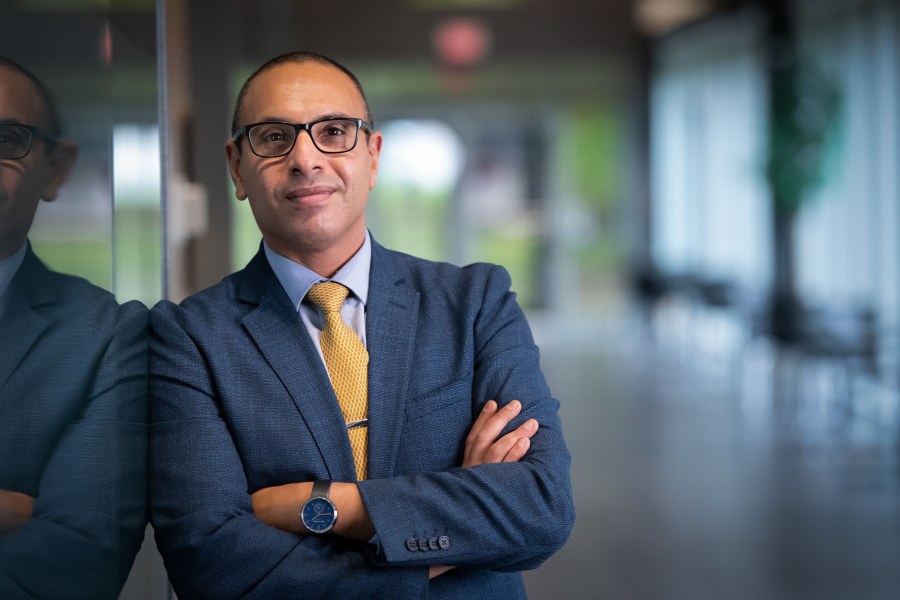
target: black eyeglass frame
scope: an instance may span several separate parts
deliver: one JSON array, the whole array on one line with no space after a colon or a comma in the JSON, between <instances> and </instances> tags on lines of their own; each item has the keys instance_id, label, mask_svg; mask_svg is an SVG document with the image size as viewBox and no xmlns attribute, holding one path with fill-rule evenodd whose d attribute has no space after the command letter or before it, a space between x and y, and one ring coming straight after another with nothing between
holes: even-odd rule
<instances>
[{"instance_id":1,"label":"black eyeglass frame","mask_svg":"<svg viewBox=\"0 0 900 600\"><path fill-rule=\"evenodd\" d=\"M59 139L51 133L41 128L34 126L21 123L0 123L0 127L16 127L28 131L28 142L22 154L17 156L4 157L0 157L0 160L20 160L25 158L31 151L33 143L35 137L39 137L43 139L52 147L59 142Z\"/></svg>"},{"instance_id":2,"label":"black eyeglass frame","mask_svg":"<svg viewBox=\"0 0 900 600\"><path fill-rule=\"evenodd\" d=\"M354 150L358 143L360 129L364 129L369 136L372 132L372 126L366 121L360 118L340 117L326 117L309 123L297 124L280 121L263 121L242 126L232 134L232 140L238 144L241 137L246 137L250 148L253 153L261 158L279 158L290 154L295 146L301 130L306 130L315 148L324 154L342 154ZM285 125L294 129L294 138L290 147L283 153L271 156L260 155L255 149L249 135L249 131L253 128L262 125ZM331 151L320 148L312 134L312 127L321 123L331 121L343 121L354 122L357 126L353 144L346 150Z\"/></svg>"}]
</instances>

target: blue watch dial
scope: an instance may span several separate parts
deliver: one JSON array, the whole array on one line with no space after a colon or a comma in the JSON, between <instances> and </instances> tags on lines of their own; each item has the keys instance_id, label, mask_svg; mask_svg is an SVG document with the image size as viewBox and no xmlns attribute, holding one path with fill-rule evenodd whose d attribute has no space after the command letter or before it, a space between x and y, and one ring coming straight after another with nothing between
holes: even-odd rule
<instances>
[{"instance_id":1,"label":"blue watch dial","mask_svg":"<svg viewBox=\"0 0 900 600\"><path fill-rule=\"evenodd\" d=\"M322 497L315 497L307 501L304 505L301 511L301 518L304 525L313 533L324 533L330 530L333 526L336 520L336 511L332 502L326 498Z\"/></svg>"}]
</instances>

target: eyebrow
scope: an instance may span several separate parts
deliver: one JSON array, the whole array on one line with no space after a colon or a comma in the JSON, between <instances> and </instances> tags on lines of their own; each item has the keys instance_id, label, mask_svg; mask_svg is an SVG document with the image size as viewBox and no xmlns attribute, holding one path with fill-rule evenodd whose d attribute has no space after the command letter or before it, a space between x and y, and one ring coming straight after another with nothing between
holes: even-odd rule
<instances>
[{"instance_id":1,"label":"eyebrow","mask_svg":"<svg viewBox=\"0 0 900 600\"><path fill-rule=\"evenodd\" d=\"M353 119L357 118L341 112L335 112L333 113L327 113L316 117L307 122L313 122L328 119ZM276 116L270 115L265 115L256 123L272 122L287 123L292 123L291 120Z\"/></svg>"}]
</instances>

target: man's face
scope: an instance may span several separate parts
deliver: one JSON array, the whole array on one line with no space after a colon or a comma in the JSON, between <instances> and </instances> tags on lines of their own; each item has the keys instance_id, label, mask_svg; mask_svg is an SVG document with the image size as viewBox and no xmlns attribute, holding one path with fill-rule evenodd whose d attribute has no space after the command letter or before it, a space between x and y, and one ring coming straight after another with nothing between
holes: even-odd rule
<instances>
[{"instance_id":1,"label":"man's face","mask_svg":"<svg viewBox=\"0 0 900 600\"><path fill-rule=\"evenodd\" d=\"M71 143L57 144L51 148L44 139L34 135L30 151L24 158L13 160L0 159L0 259L6 258L21 247L30 228L40 199L51 201L56 198L58 188L64 182L78 149ZM33 83L23 74L0 65L0 123L18 123L46 129L49 125L44 104Z\"/></svg>"},{"instance_id":2,"label":"man's face","mask_svg":"<svg viewBox=\"0 0 900 600\"><path fill-rule=\"evenodd\" d=\"M356 147L348 153L324 154L317 149L306 132L300 131L293 149L287 156L261 159L252 152L245 137L240 140L240 149L230 139L226 144L226 152L238 199L248 199L255 218L268 245L278 253L308 266L330 256L325 262L338 267L360 247L365 238L365 208L369 192L375 185L382 138L377 132L368 137L361 129ZM238 125L267 121L307 123L326 117L366 118L364 102L352 81L338 69L313 62L280 64L262 73L249 85Z\"/></svg>"}]
</instances>

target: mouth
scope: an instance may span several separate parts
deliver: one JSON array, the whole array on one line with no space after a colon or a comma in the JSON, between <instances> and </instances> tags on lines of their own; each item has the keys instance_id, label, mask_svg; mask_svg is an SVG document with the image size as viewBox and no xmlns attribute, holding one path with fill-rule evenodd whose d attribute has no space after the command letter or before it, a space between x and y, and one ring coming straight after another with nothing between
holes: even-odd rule
<instances>
[{"instance_id":1,"label":"mouth","mask_svg":"<svg viewBox=\"0 0 900 600\"><path fill-rule=\"evenodd\" d=\"M306 205L314 205L326 202L335 191L334 187L319 185L317 186L311 186L292 189L286 195L286 199L291 202Z\"/></svg>"}]
</instances>

